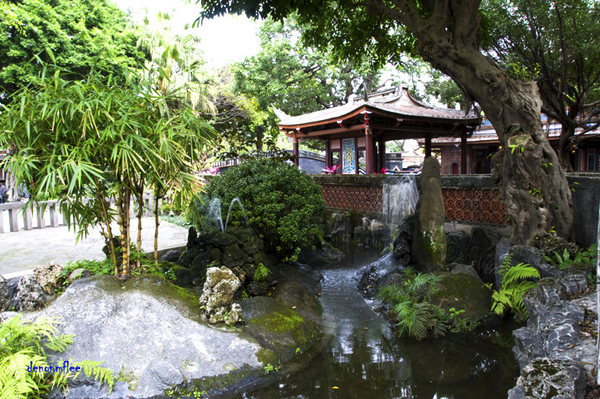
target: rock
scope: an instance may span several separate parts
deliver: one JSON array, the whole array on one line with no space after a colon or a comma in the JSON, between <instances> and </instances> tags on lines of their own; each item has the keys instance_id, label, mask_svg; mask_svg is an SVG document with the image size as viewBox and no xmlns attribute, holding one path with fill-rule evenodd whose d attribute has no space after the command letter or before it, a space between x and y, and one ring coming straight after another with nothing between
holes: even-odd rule
<instances>
[{"instance_id":1,"label":"rock","mask_svg":"<svg viewBox=\"0 0 600 399\"><path fill-rule=\"evenodd\" d=\"M570 270L566 272L564 277L561 282L567 294L572 295L578 294L586 291L588 287L588 283L587 274L580 273L576 271Z\"/></svg>"},{"instance_id":2,"label":"rock","mask_svg":"<svg viewBox=\"0 0 600 399\"><path fill-rule=\"evenodd\" d=\"M213 267L207 269L206 281L203 288L203 292L200 298L200 306L204 313L206 319L212 324L224 322L230 326L241 320L231 320L228 316L232 309L233 298L241 283L237 276L229 269L223 266L219 268Z\"/></svg>"},{"instance_id":3,"label":"rock","mask_svg":"<svg viewBox=\"0 0 600 399\"><path fill-rule=\"evenodd\" d=\"M352 235L352 223L350 219L346 214L342 213L334 213L330 216L333 221L330 235L333 241L339 243L346 243L350 242Z\"/></svg>"},{"instance_id":4,"label":"rock","mask_svg":"<svg viewBox=\"0 0 600 399\"><path fill-rule=\"evenodd\" d=\"M405 269L401 266L401 262L396 262L393 256L387 255L360 269L357 273L358 280L357 287L358 290L364 298L370 299L374 299L381 287L394 281L396 274Z\"/></svg>"},{"instance_id":5,"label":"rock","mask_svg":"<svg viewBox=\"0 0 600 399\"><path fill-rule=\"evenodd\" d=\"M432 296L431 303L438 304L447 311L452 308L458 311L463 310L465 311L458 316L464 319L477 322L482 322L488 319L491 311L492 299L492 292L483 282L477 274L473 266L455 264L451 273L442 274L442 279L439 285L439 291Z\"/></svg>"},{"instance_id":6,"label":"rock","mask_svg":"<svg viewBox=\"0 0 600 399\"><path fill-rule=\"evenodd\" d=\"M584 310L579 306L567 300L564 289L555 279L547 278L539 281L537 287L523 294L523 301L529 315L527 323L527 329L523 331L516 330L512 333L515 337L515 346L514 351L517 360L521 368L538 356L576 360L577 354L572 350L580 343L580 325L584 320ZM528 336L529 333L540 337L539 346L534 348L530 345L536 340ZM520 344L521 340L530 343L527 345Z\"/></svg>"},{"instance_id":7,"label":"rock","mask_svg":"<svg viewBox=\"0 0 600 399\"><path fill-rule=\"evenodd\" d=\"M181 257L182 251L178 250L169 250L163 254L159 257L159 261L165 261L173 263L176 263L179 259Z\"/></svg>"},{"instance_id":8,"label":"rock","mask_svg":"<svg viewBox=\"0 0 600 399\"><path fill-rule=\"evenodd\" d=\"M44 265L41 265L34 267L33 274L38 282L42 288L47 294L54 295L55 293L55 289L59 287L62 282L60 277L60 273L64 270L63 266L55 264L48 264Z\"/></svg>"},{"instance_id":9,"label":"rock","mask_svg":"<svg viewBox=\"0 0 600 399\"><path fill-rule=\"evenodd\" d=\"M508 399L524 399L528 398L545 399L584 399L586 383L585 374L576 362L566 360L543 358L537 358L524 368L518 380L515 388L508 391Z\"/></svg>"},{"instance_id":10,"label":"rock","mask_svg":"<svg viewBox=\"0 0 600 399\"><path fill-rule=\"evenodd\" d=\"M495 264L494 279L490 282L494 283L496 290L500 290L502 283L502 277L499 272L503 263L504 263L506 258L510 255L511 244L509 238L502 238L497 245L496 249L495 258Z\"/></svg>"},{"instance_id":11,"label":"rock","mask_svg":"<svg viewBox=\"0 0 600 399\"><path fill-rule=\"evenodd\" d=\"M286 362L299 353L305 352L321 341L322 335L320 328L312 319L304 316L297 310L283 304L274 298L262 296L250 298L241 302L245 320L247 320L247 327L245 331L258 341L261 345L271 353L262 354L266 359L262 362L275 364L281 362Z\"/></svg>"},{"instance_id":12,"label":"rock","mask_svg":"<svg viewBox=\"0 0 600 399\"><path fill-rule=\"evenodd\" d=\"M465 252L466 258L464 263L469 264L473 264L478 273L485 283L495 283L495 262L497 247L499 243L500 239L499 235L493 230L481 227L474 227L471 232L470 240Z\"/></svg>"},{"instance_id":13,"label":"rock","mask_svg":"<svg viewBox=\"0 0 600 399\"><path fill-rule=\"evenodd\" d=\"M102 366L111 369L120 380L115 385L113 392L109 394L107 388L82 376L70 383L66 398L141 398L170 396L164 391L173 390L180 392L211 390L226 382L226 386L240 381L250 368L262 372L262 364L256 359L261 347L242 338L235 332L215 329L201 323L197 305L198 298L184 289L174 286L161 277L150 275L135 276L123 286L112 276L98 276L76 281L48 308L39 313L38 317L60 317L59 333L74 334L73 343L66 352L58 354L53 360L57 363L62 359L104 361ZM186 397L192 394L181 394Z\"/></svg>"},{"instance_id":14,"label":"rock","mask_svg":"<svg viewBox=\"0 0 600 399\"><path fill-rule=\"evenodd\" d=\"M464 250L469 246L470 241L470 237L466 233L462 232L453 232L447 234L446 237L447 244L446 261L448 263L467 264L468 251Z\"/></svg>"},{"instance_id":15,"label":"rock","mask_svg":"<svg viewBox=\"0 0 600 399\"><path fill-rule=\"evenodd\" d=\"M4 277L0 275L0 312L8 311L12 309L12 305L11 294L9 291L9 287L7 282Z\"/></svg>"},{"instance_id":16,"label":"rock","mask_svg":"<svg viewBox=\"0 0 600 399\"><path fill-rule=\"evenodd\" d=\"M178 286L183 287L191 287L193 284L193 280L192 275L190 269L181 266L175 265L171 267L171 271L175 274L176 279L174 283Z\"/></svg>"},{"instance_id":17,"label":"rock","mask_svg":"<svg viewBox=\"0 0 600 399\"><path fill-rule=\"evenodd\" d=\"M422 171L422 191L415 215L415 226L411 254L412 262L417 270L424 272L428 272L441 271L445 269L446 245L446 239L444 231L445 215L444 203L441 189L440 166L439 162L433 156L425 159Z\"/></svg>"},{"instance_id":18,"label":"rock","mask_svg":"<svg viewBox=\"0 0 600 399\"><path fill-rule=\"evenodd\" d=\"M67 280L71 283L75 281L80 279L89 277L92 275L90 271L86 269L82 268L79 268L72 271Z\"/></svg>"},{"instance_id":19,"label":"rock","mask_svg":"<svg viewBox=\"0 0 600 399\"><path fill-rule=\"evenodd\" d=\"M343 252L331 246L329 243L323 242L320 247L315 248L311 247L303 247L298 257L298 262L309 265L313 267L321 267L340 261L344 256Z\"/></svg>"},{"instance_id":20,"label":"rock","mask_svg":"<svg viewBox=\"0 0 600 399\"><path fill-rule=\"evenodd\" d=\"M18 284L16 297L17 309L23 311L33 311L41 309L48 303L51 298L51 296L45 293L43 289L33 274L26 274L21 277Z\"/></svg>"},{"instance_id":21,"label":"rock","mask_svg":"<svg viewBox=\"0 0 600 399\"><path fill-rule=\"evenodd\" d=\"M561 256L562 256L565 250L569 253L570 259L575 259L577 254L580 249L575 243L570 242L563 238L555 235L549 234L542 234L534 239L533 246L539 249L541 253L547 256L553 257L555 252L556 253Z\"/></svg>"},{"instance_id":22,"label":"rock","mask_svg":"<svg viewBox=\"0 0 600 399\"><path fill-rule=\"evenodd\" d=\"M409 264L414 231L414 217L412 215L402 220L396 229L396 238L393 244L393 256L396 261L405 266Z\"/></svg>"}]
</instances>

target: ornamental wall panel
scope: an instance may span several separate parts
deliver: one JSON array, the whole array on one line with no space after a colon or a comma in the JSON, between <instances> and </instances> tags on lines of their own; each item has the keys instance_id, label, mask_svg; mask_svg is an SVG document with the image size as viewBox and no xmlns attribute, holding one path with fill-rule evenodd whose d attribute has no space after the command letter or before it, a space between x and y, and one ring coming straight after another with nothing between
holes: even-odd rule
<instances>
[{"instance_id":1,"label":"ornamental wall panel","mask_svg":"<svg viewBox=\"0 0 600 399\"><path fill-rule=\"evenodd\" d=\"M382 201L382 186L342 185L322 185L321 190L326 203L326 207L369 212L381 213L383 208Z\"/></svg>"}]
</instances>

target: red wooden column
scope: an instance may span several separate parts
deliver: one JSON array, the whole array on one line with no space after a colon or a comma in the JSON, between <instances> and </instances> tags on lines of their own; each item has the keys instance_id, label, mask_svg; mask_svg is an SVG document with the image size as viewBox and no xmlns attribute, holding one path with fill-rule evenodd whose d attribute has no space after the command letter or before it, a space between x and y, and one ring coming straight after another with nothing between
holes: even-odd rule
<instances>
[{"instance_id":1,"label":"red wooden column","mask_svg":"<svg viewBox=\"0 0 600 399\"><path fill-rule=\"evenodd\" d=\"M379 152L379 164L377 169L378 173L384 168L386 168L386 151L385 142L381 137L378 142Z\"/></svg>"},{"instance_id":2,"label":"red wooden column","mask_svg":"<svg viewBox=\"0 0 600 399\"><path fill-rule=\"evenodd\" d=\"M464 136L462 136L461 139L461 174L467 174L467 138Z\"/></svg>"},{"instance_id":3,"label":"red wooden column","mask_svg":"<svg viewBox=\"0 0 600 399\"><path fill-rule=\"evenodd\" d=\"M326 140L325 145L325 165L327 168L331 168L332 166L332 156L331 151L330 140Z\"/></svg>"},{"instance_id":4,"label":"red wooden column","mask_svg":"<svg viewBox=\"0 0 600 399\"><path fill-rule=\"evenodd\" d=\"M374 141L372 131L369 125L369 116L366 112L364 115L365 121L365 146L366 168L366 174L371 174L375 173L375 162Z\"/></svg>"},{"instance_id":5,"label":"red wooden column","mask_svg":"<svg viewBox=\"0 0 600 399\"><path fill-rule=\"evenodd\" d=\"M297 132L294 132L293 137L293 147L294 163L297 168L299 165L299 146L298 141Z\"/></svg>"},{"instance_id":6,"label":"red wooden column","mask_svg":"<svg viewBox=\"0 0 600 399\"><path fill-rule=\"evenodd\" d=\"M426 158L431 157L432 149L432 139L428 137L429 138L425 138L425 156Z\"/></svg>"}]
</instances>

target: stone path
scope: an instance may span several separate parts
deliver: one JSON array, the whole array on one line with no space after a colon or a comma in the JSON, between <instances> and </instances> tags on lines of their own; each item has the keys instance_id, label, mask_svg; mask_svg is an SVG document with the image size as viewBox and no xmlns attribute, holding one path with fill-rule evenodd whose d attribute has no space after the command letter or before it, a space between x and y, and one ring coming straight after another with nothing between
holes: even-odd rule
<instances>
[{"instance_id":1,"label":"stone path","mask_svg":"<svg viewBox=\"0 0 600 399\"><path fill-rule=\"evenodd\" d=\"M0 234L0 274L5 278L11 278L32 271L36 265L54 262L60 264L86 259L102 259L106 256L102 251L104 241L98 228L91 230L86 238L78 242L76 233L65 226L52 228L38 229ZM185 246L187 240L188 229L161 220L159 227L159 249ZM154 229L155 225L153 217L142 218L142 246L145 251L153 251L154 241ZM137 220L132 220L133 227L131 234L134 241L137 236Z\"/></svg>"}]
</instances>

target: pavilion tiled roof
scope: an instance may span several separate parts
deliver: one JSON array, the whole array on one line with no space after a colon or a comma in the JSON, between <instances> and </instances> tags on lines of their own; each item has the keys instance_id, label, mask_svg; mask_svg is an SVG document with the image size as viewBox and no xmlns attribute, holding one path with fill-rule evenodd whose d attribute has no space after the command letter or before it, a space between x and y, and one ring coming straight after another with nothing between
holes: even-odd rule
<instances>
[{"instance_id":1,"label":"pavilion tiled roof","mask_svg":"<svg viewBox=\"0 0 600 399\"><path fill-rule=\"evenodd\" d=\"M305 125L311 125L334 122L355 116L366 111L380 113L399 118L422 119L436 119L451 122L459 122L471 125L479 123L479 118L473 111L467 114L463 111L452 109L433 107L414 99L409 93L407 87L398 87L371 94L367 100L350 98L347 104L298 116L290 116L278 111L277 113L280 119L279 127L291 129Z\"/></svg>"}]
</instances>

